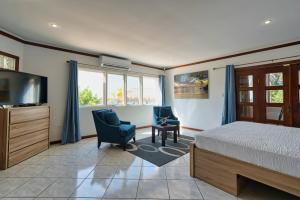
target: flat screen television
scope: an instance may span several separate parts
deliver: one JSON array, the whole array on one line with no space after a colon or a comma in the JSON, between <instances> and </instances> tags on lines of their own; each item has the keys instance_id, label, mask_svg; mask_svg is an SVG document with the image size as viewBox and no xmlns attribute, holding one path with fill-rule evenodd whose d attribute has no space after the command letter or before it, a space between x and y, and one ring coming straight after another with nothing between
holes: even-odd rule
<instances>
[{"instance_id":1,"label":"flat screen television","mask_svg":"<svg viewBox=\"0 0 300 200\"><path fill-rule=\"evenodd\" d=\"M0 105L22 106L31 105L40 105L46 103L48 98L47 95L47 87L48 82L47 77L40 76L32 74L20 72L11 71L7 70L0 70Z\"/></svg>"}]
</instances>

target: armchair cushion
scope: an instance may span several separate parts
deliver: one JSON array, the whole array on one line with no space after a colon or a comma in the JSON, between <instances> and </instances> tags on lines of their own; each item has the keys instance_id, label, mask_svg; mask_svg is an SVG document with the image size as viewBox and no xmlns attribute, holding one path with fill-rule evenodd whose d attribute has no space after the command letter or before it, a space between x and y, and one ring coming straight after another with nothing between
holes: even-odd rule
<instances>
[{"instance_id":1,"label":"armchair cushion","mask_svg":"<svg viewBox=\"0 0 300 200\"><path fill-rule=\"evenodd\" d=\"M175 125L179 125L181 123L177 120L173 119L167 119L167 124Z\"/></svg>"},{"instance_id":2,"label":"armchair cushion","mask_svg":"<svg viewBox=\"0 0 300 200\"><path fill-rule=\"evenodd\" d=\"M161 107L160 111L159 112L159 118L167 118L165 117L170 118L172 116L172 112L171 107Z\"/></svg>"},{"instance_id":3,"label":"armchair cushion","mask_svg":"<svg viewBox=\"0 0 300 200\"><path fill-rule=\"evenodd\" d=\"M120 126L121 134L124 138L125 137L129 135L130 135L135 132L135 125L121 124Z\"/></svg>"},{"instance_id":4,"label":"armchair cushion","mask_svg":"<svg viewBox=\"0 0 300 200\"><path fill-rule=\"evenodd\" d=\"M107 124L111 125L115 125L116 126L120 125L120 121L116 113L114 112L106 112L104 115L105 120Z\"/></svg>"},{"instance_id":5,"label":"armchair cushion","mask_svg":"<svg viewBox=\"0 0 300 200\"><path fill-rule=\"evenodd\" d=\"M111 109L104 109L100 110L92 111L101 119L99 120L105 121L105 117L104 119L105 113L109 112L113 112L112 111Z\"/></svg>"}]
</instances>

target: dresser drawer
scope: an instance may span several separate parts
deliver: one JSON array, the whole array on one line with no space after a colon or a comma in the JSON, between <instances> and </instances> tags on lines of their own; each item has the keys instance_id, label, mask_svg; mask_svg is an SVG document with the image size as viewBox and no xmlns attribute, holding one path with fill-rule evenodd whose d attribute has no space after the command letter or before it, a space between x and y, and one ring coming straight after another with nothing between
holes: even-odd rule
<instances>
[{"instance_id":1,"label":"dresser drawer","mask_svg":"<svg viewBox=\"0 0 300 200\"><path fill-rule=\"evenodd\" d=\"M48 139L43 141L42 141L38 143L32 145L19 150L12 153L9 153L9 158L8 167L10 167L16 164L33 156L47 149L48 149L49 142Z\"/></svg>"},{"instance_id":2,"label":"dresser drawer","mask_svg":"<svg viewBox=\"0 0 300 200\"><path fill-rule=\"evenodd\" d=\"M16 137L9 140L9 153L22 149L26 147L34 144L44 140L48 140L48 129L44 129L46 130L43 130L20 136L21 137Z\"/></svg>"},{"instance_id":3,"label":"dresser drawer","mask_svg":"<svg viewBox=\"0 0 300 200\"><path fill-rule=\"evenodd\" d=\"M24 122L40 119L45 118L49 118L49 107L45 106L40 106L42 107L37 106L37 107L24 108L20 108L14 109L10 111L10 124L12 124Z\"/></svg>"},{"instance_id":4,"label":"dresser drawer","mask_svg":"<svg viewBox=\"0 0 300 200\"><path fill-rule=\"evenodd\" d=\"M10 125L10 133L9 138L12 138L28 134L34 132L46 129L48 129L49 125L49 118L44 118L46 119L34 120L36 121L31 121L15 124Z\"/></svg>"}]
</instances>

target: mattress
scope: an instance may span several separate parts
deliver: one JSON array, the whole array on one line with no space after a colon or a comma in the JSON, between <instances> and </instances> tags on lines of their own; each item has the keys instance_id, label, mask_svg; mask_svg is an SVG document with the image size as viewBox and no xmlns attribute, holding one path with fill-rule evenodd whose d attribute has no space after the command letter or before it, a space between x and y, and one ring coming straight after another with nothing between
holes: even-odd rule
<instances>
[{"instance_id":1,"label":"mattress","mask_svg":"<svg viewBox=\"0 0 300 200\"><path fill-rule=\"evenodd\" d=\"M248 122L235 122L213 129L204 131L195 136L196 144L197 147L203 149L243 161L289 175L295 177L300 178L300 128L296 128Z\"/></svg>"}]
</instances>

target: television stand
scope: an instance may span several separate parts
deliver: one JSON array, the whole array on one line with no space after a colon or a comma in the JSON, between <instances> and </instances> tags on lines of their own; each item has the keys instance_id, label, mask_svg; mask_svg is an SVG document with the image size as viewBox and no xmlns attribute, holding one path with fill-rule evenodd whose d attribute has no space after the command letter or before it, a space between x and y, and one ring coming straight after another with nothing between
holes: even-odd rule
<instances>
[{"instance_id":1,"label":"television stand","mask_svg":"<svg viewBox=\"0 0 300 200\"><path fill-rule=\"evenodd\" d=\"M49 106L34 106L30 107L23 107L1 108L0 111L0 169L3 170L15 165L45 150L49 148L49 130L50 108Z\"/></svg>"}]
</instances>

